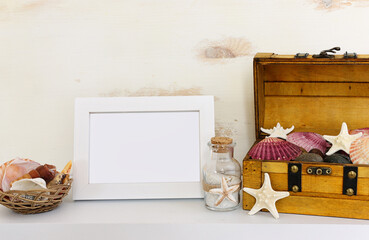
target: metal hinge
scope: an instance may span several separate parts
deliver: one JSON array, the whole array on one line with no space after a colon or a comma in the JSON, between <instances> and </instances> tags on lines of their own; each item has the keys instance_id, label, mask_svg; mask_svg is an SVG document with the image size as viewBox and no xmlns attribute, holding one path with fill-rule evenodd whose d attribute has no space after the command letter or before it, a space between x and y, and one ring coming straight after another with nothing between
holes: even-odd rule
<instances>
[{"instance_id":1,"label":"metal hinge","mask_svg":"<svg viewBox=\"0 0 369 240\"><path fill-rule=\"evenodd\" d=\"M297 53L295 56L295 58L307 58L309 55L309 53Z\"/></svg>"},{"instance_id":2,"label":"metal hinge","mask_svg":"<svg viewBox=\"0 0 369 240\"><path fill-rule=\"evenodd\" d=\"M348 53L347 50L344 54L344 58L347 59L356 59L357 58L357 54L354 52L352 53Z\"/></svg>"},{"instance_id":3,"label":"metal hinge","mask_svg":"<svg viewBox=\"0 0 369 240\"><path fill-rule=\"evenodd\" d=\"M342 193L345 195L351 196L353 195L357 195L357 185L358 171L358 167L352 166L344 166L343 169L343 188Z\"/></svg>"},{"instance_id":4,"label":"metal hinge","mask_svg":"<svg viewBox=\"0 0 369 240\"><path fill-rule=\"evenodd\" d=\"M299 192L301 192L301 177L302 167L301 163L289 163L288 166L288 191Z\"/></svg>"}]
</instances>

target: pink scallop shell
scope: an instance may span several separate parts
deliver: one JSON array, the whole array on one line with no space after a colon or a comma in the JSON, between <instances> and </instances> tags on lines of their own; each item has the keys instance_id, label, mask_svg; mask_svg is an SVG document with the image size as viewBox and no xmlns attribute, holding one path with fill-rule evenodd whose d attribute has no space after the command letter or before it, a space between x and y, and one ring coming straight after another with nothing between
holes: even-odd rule
<instances>
[{"instance_id":1,"label":"pink scallop shell","mask_svg":"<svg viewBox=\"0 0 369 240\"><path fill-rule=\"evenodd\" d=\"M252 159L273 160L277 160L288 161L294 159L302 153L302 150L296 145L281 139L277 138L270 137L266 138L258 143L249 151L249 155L250 155Z\"/></svg>"},{"instance_id":2,"label":"pink scallop shell","mask_svg":"<svg viewBox=\"0 0 369 240\"><path fill-rule=\"evenodd\" d=\"M369 136L365 136L355 140L351 145L350 150L350 155L351 161L355 164L369 164Z\"/></svg>"},{"instance_id":3,"label":"pink scallop shell","mask_svg":"<svg viewBox=\"0 0 369 240\"><path fill-rule=\"evenodd\" d=\"M311 132L296 132L289 134L287 137L287 141L292 143L304 149L308 152L313 149L318 149L324 154L326 153L327 145L327 143L325 139L319 134Z\"/></svg>"},{"instance_id":4,"label":"pink scallop shell","mask_svg":"<svg viewBox=\"0 0 369 240\"><path fill-rule=\"evenodd\" d=\"M351 135L356 134L361 132L362 134L363 132L362 137L367 136L369 136L369 128L360 128L362 129L349 130L349 134Z\"/></svg>"}]
</instances>

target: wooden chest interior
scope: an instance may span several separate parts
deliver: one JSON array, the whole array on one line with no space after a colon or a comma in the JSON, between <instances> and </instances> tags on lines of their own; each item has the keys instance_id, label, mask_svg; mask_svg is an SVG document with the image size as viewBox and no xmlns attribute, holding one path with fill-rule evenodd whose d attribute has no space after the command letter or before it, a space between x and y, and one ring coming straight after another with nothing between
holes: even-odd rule
<instances>
[{"instance_id":1,"label":"wooden chest interior","mask_svg":"<svg viewBox=\"0 0 369 240\"><path fill-rule=\"evenodd\" d=\"M341 127L342 122L346 122L350 129L369 127L369 56L360 56L356 59L344 59L341 55L333 59L314 59L310 57L306 59L296 59L292 56L269 54L257 54L254 59L255 116L256 128L256 136L258 140L263 137L259 127L272 128L279 122L285 127L295 126L295 131L309 131L324 134L338 134Z\"/></svg>"}]
</instances>

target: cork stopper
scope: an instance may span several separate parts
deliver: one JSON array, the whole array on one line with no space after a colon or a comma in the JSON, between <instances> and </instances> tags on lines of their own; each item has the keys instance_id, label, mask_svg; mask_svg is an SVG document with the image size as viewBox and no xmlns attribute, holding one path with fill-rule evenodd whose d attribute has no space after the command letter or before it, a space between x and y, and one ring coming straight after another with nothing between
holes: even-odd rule
<instances>
[{"instance_id":1,"label":"cork stopper","mask_svg":"<svg viewBox=\"0 0 369 240\"><path fill-rule=\"evenodd\" d=\"M232 144L233 140L232 138L226 137L213 137L212 139L211 137L211 142L212 144L216 144L223 145Z\"/></svg>"}]
</instances>

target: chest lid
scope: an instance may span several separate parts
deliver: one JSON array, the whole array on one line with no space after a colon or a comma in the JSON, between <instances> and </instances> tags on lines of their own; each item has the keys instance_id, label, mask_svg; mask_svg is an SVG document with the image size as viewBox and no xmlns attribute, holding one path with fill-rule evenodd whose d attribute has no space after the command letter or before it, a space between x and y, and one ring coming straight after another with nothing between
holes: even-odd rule
<instances>
[{"instance_id":1,"label":"chest lid","mask_svg":"<svg viewBox=\"0 0 369 240\"><path fill-rule=\"evenodd\" d=\"M254 58L254 89L256 138L261 139L266 135L260 131L261 127L269 129L274 127L279 122L285 129L295 125L295 132L301 131L332 135L337 135L340 131L342 122L346 122L350 129L369 127L369 55L358 55L356 59L346 59L341 55L336 55L334 59L320 59L310 57L304 58L296 58L292 55L278 55L271 53L258 53Z\"/></svg>"}]
</instances>

